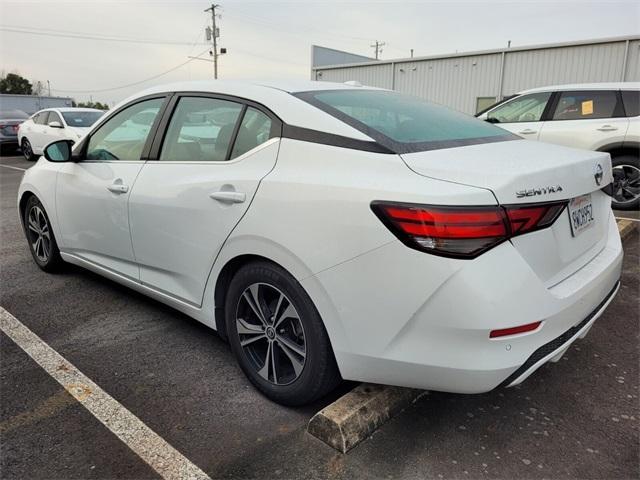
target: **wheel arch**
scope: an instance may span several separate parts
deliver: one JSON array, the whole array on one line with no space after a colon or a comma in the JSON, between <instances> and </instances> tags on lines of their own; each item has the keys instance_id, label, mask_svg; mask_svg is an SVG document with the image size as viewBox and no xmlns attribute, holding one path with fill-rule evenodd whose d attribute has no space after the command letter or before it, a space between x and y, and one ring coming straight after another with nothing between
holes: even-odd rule
<instances>
[{"instance_id":1,"label":"wheel arch","mask_svg":"<svg viewBox=\"0 0 640 480\"><path fill-rule=\"evenodd\" d=\"M309 297L318 311L327 332L333 349L343 349L346 337L343 326L340 324L338 312L328 295L315 275L302 260L285 247L268 239L251 235L242 235L228 240L213 266L203 300L204 311L213 312L213 326L223 339L227 340L225 321L225 298L228 287L233 276L242 266L252 261L266 261L278 266L290 274L298 281Z\"/></svg>"},{"instance_id":2,"label":"wheel arch","mask_svg":"<svg viewBox=\"0 0 640 480\"><path fill-rule=\"evenodd\" d=\"M255 254L242 254L228 260L222 268L217 276L214 289L214 315L215 327L220 337L227 341L228 337L226 328L225 315L225 298L230 284L237 271L245 265L253 262L264 261L275 264L282 268L282 266L263 256Z\"/></svg>"},{"instance_id":3,"label":"wheel arch","mask_svg":"<svg viewBox=\"0 0 640 480\"><path fill-rule=\"evenodd\" d=\"M609 153L612 159L621 156L627 155L638 156L640 152L640 142L615 142L598 148L598 151L603 152Z\"/></svg>"}]
</instances>

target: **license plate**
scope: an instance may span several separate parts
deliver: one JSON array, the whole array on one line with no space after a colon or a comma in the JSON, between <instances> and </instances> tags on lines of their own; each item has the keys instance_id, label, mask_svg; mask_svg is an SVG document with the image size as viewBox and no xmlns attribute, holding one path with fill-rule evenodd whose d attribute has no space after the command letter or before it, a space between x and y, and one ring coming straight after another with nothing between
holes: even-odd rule
<instances>
[{"instance_id":1,"label":"license plate","mask_svg":"<svg viewBox=\"0 0 640 480\"><path fill-rule=\"evenodd\" d=\"M574 237L577 236L594 225L595 221L591 195L587 194L570 200L568 209L570 220L571 232Z\"/></svg>"}]
</instances>

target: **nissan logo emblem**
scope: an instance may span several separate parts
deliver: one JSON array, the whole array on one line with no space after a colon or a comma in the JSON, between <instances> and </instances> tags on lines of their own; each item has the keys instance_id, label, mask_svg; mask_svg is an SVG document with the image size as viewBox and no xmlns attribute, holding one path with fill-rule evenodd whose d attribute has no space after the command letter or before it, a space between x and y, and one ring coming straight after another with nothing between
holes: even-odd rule
<instances>
[{"instance_id":1,"label":"nissan logo emblem","mask_svg":"<svg viewBox=\"0 0 640 480\"><path fill-rule=\"evenodd\" d=\"M595 167L594 177L595 179L596 185L600 185L602 181L603 177L603 170L602 165L598 163Z\"/></svg>"}]
</instances>

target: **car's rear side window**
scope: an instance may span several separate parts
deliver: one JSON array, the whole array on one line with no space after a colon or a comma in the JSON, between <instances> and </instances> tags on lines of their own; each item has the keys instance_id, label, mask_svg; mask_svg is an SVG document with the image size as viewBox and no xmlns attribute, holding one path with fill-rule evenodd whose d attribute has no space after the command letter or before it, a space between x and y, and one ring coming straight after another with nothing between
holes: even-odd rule
<instances>
[{"instance_id":1,"label":"car's rear side window","mask_svg":"<svg viewBox=\"0 0 640 480\"><path fill-rule=\"evenodd\" d=\"M193 162L208 161L225 161L228 157L229 150L237 123L242 111L242 105L238 103L220 99L201 97L183 97L179 101L171 119L163 144L159 159L161 161L189 161Z\"/></svg>"},{"instance_id":2,"label":"car's rear side window","mask_svg":"<svg viewBox=\"0 0 640 480\"><path fill-rule=\"evenodd\" d=\"M621 93L625 111L627 117L634 117L640 115L640 91L636 90L622 90Z\"/></svg>"},{"instance_id":3,"label":"car's rear side window","mask_svg":"<svg viewBox=\"0 0 640 480\"><path fill-rule=\"evenodd\" d=\"M560 96L553 114L552 120L570 120L593 119L610 118L622 116L622 112L618 102L617 91L595 90L597 91L571 91L561 92Z\"/></svg>"},{"instance_id":4,"label":"car's rear side window","mask_svg":"<svg viewBox=\"0 0 640 480\"><path fill-rule=\"evenodd\" d=\"M295 95L368 135L382 145L397 153L403 153L514 139L519 138L502 129L480 120L419 98L382 90L344 90L313 91L299 93Z\"/></svg>"}]
</instances>

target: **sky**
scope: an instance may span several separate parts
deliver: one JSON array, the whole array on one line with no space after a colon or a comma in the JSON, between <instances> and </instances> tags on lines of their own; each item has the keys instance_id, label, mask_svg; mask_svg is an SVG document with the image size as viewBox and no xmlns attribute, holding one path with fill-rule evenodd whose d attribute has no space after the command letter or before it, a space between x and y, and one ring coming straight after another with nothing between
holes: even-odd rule
<instances>
[{"instance_id":1,"label":"sky","mask_svg":"<svg viewBox=\"0 0 640 480\"><path fill-rule=\"evenodd\" d=\"M219 58L219 79L310 79L310 46L315 44L368 56L375 55L371 44L378 40L386 43L381 54L382 59L409 57L412 47L415 56L432 55L506 47L509 40L511 47L628 35L640 35L640 0L574 0L411 1L262 1L216 0L220 3L218 23L220 30L219 46L226 47L229 53ZM47 0L0 0L0 68L4 73L17 72L32 81L49 82L53 95L70 96L79 101L93 100L113 104L150 86L182 80L213 79L213 64L190 56L209 58L210 44L205 41L204 28L211 23L210 13L203 12L212 2L200 0Z\"/></svg>"}]
</instances>

